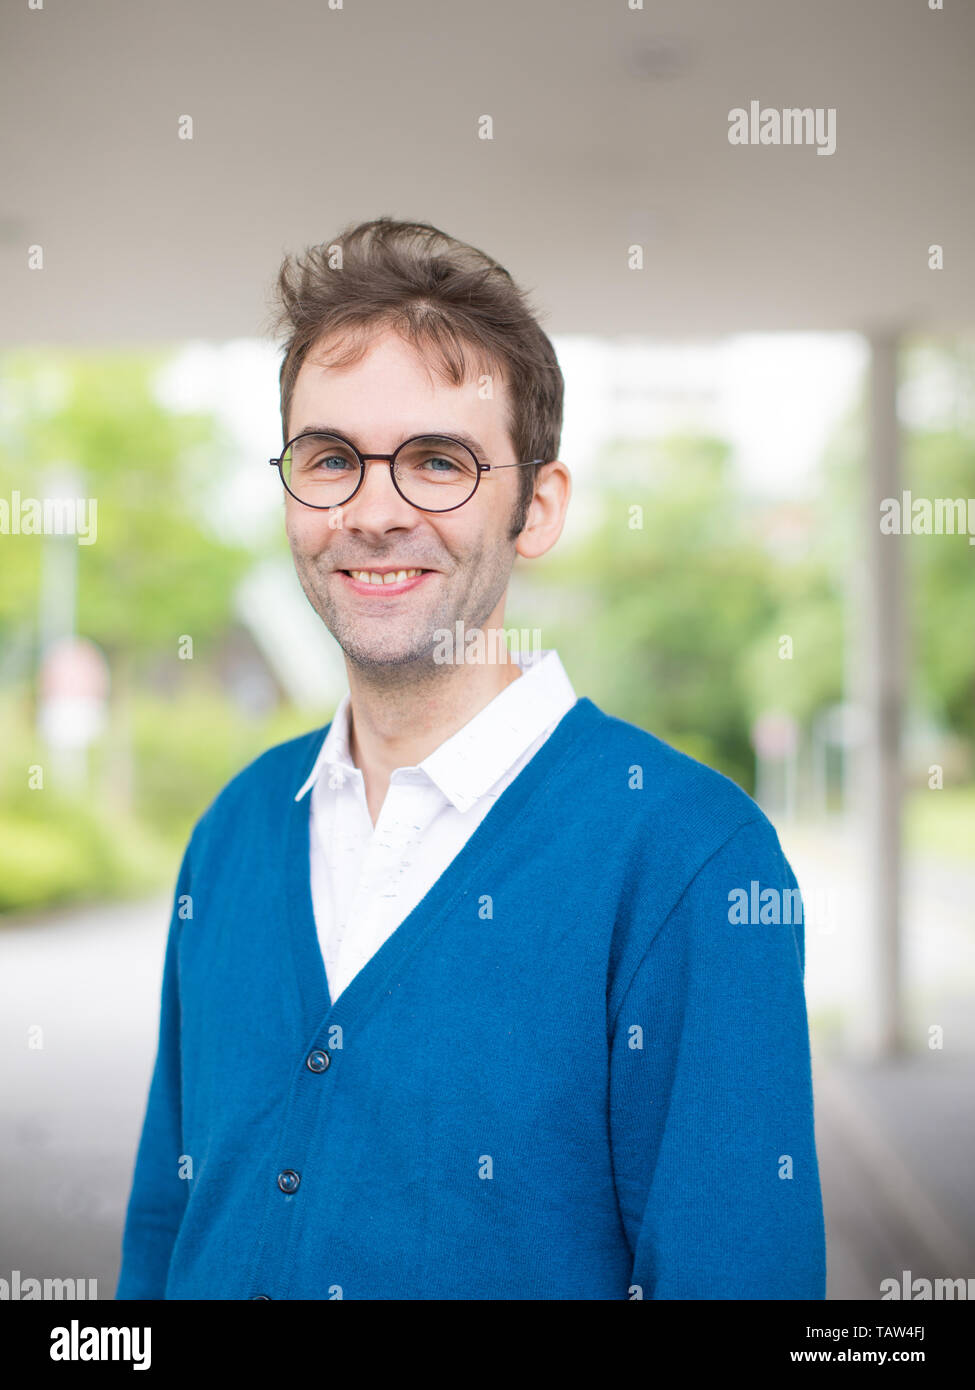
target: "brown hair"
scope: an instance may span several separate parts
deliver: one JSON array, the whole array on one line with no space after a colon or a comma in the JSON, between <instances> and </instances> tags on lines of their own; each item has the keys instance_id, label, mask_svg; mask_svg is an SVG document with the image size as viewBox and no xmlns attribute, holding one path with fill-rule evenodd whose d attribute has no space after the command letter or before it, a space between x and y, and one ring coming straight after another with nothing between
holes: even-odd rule
<instances>
[{"instance_id":1,"label":"brown hair","mask_svg":"<svg viewBox=\"0 0 975 1390\"><path fill-rule=\"evenodd\" d=\"M344 229L333 241L307 249L303 256L286 256L278 273L272 330L287 335L280 375L282 425L285 443L293 390L300 367L311 349L323 338L335 336L339 341L323 360L332 367L346 367L362 359L376 331L390 326L432 362L442 379L459 386L475 371L499 374L508 386L510 405L508 431L517 459L556 460L561 437L564 380L552 345L508 271L483 252L426 224L381 218ZM537 467L520 468L521 492L510 534L512 539L523 529L534 490Z\"/></svg>"}]
</instances>

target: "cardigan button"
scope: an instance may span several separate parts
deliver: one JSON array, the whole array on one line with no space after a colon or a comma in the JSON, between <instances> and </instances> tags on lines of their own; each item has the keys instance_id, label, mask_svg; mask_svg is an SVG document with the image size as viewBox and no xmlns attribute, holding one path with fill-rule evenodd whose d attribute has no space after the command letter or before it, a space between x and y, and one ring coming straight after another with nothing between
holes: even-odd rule
<instances>
[{"instance_id":1,"label":"cardigan button","mask_svg":"<svg viewBox=\"0 0 975 1390\"><path fill-rule=\"evenodd\" d=\"M263 1294L257 1294L252 1297L252 1301L262 1300L267 1301L272 1301L270 1296Z\"/></svg>"},{"instance_id":2,"label":"cardigan button","mask_svg":"<svg viewBox=\"0 0 975 1390\"><path fill-rule=\"evenodd\" d=\"M281 1191L290 1194L297 1190L300 1182L299 1174L293 1170L284 1170L278 1175L277 1184Z\"/></svg>"},{"instance_id":3,"label":"cardigan button","mask_svg":"<svg viewBox=\"0 0 975 1390\"><path fill-rule=\"evenodd\" d=\"M308 1056L306 1060L306 1066L313 1072L319 1073L325 1071L330 1063L330 1059L325 1051L319 1050L313 1050Z\"/></svg>"}]
</instances>

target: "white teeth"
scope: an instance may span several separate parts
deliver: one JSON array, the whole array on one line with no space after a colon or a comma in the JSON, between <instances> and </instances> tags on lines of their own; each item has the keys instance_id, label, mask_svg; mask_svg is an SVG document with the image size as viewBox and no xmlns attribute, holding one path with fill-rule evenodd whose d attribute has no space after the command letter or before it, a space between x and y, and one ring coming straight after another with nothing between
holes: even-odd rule
<instances>
[{"instance_id":1,"label":"white teeth","mask_svg":"<svg viewBox=\"0 0 975 1390\"><path fill-rule=\"evenodd\" d=\"M422 573L422 569L411 569L379 574L375 572L359 570L349 570L351 577L360 582L376 584L389 584L403 581L410 577L414 577Z\"/></svg>"}]
</instances>

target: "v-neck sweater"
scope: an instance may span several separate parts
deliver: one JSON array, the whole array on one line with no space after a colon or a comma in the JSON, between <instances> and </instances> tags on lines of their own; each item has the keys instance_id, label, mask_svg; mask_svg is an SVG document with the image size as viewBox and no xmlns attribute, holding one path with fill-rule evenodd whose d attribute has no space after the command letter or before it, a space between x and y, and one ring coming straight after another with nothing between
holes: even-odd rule
<instances>
[{"instance_id":1,"label":"v-neck sweater","mask_svg":"<svg viewBox=\"0 0 975 1390\"><path fill-rule=\"evenodd\" d=\"M768 819L733 782L581 697L510 785L437 881L332 1003L310 903L308 802L293 797L316 760L329 726L270 749L230 782L196 823L179 871L164 960L158 1045L123 1236L117 1299L824 1299L825 1252L803 980L804 940L796 882Z\"/></svg>"},{"instance_id":2,"label":"v-neck sweater","mask_svg":"<svg viewBox=\"0 0 975 1390\"><path fill-rule=\"evenodd\" d=\"M310 875L312 904L332 1002L412 909L418 904L457 854L498 799L578 699L556 650L546 650L539 656L522 652L512 654L522 672L417 765L394 768L375 824L368 808L363 774L353 761L350 748L351 695L345 694L336 710L312 774L296 792L298 798L310 792Z\"/></svg>"}]
</instances>

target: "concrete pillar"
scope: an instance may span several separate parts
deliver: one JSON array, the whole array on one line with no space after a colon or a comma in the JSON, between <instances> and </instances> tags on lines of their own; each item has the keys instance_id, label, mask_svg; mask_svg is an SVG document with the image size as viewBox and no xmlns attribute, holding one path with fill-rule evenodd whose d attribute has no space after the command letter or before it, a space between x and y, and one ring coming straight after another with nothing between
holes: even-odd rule
<instances>
[{"instance_id":1,"label":"concrete pillar","mask_svg":"<svg viewBox=\"0 0 975 1390\"><path fill-rule=\"evenodd\" d=\"M853 1032L857 1052L876 1059L891 1057L905 1050L901 971L902 805L901 734L905 683L904 538L880 533L881 499L902 496L897 395L898 342L896 333L871 335L868 428L862 531L864 549L859 621L861 665L858 675L859 699L864 716L860 771L860 806L865 830L864 859L867 943L865 989Z\"/></svg>"}]
</instances>

